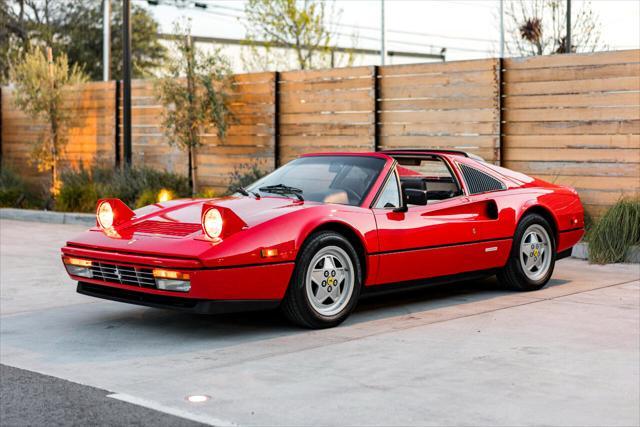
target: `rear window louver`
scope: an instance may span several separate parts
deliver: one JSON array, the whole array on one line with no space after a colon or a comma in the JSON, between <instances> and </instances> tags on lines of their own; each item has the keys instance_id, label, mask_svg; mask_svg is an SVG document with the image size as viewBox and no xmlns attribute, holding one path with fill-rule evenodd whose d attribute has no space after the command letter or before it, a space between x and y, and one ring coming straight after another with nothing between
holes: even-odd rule
<instances>
[{"instance_id":1,"label":"rear window louver","mask_svg":"<svg viewBox=\"0 0 640 427\"><path fill-rule=\"evenodd\" d=\"M460 168L468 187L469 194L476 194L486 192L501 190L506 189L503 183L487 174L476 169L460 163Z\"/></svg>"}]
</instances>

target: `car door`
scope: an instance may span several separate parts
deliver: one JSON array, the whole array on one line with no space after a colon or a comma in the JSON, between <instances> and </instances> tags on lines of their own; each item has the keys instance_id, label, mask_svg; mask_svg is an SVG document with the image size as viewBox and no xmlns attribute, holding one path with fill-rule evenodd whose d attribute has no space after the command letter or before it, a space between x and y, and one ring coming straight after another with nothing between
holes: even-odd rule
<instances>
[{"instance_id":1,"label":"car door","mask_svg":"<svg viewBox=\"0 0 640 427\"><path fill-rule=\"evenodd\" d=\"M510 242L497 238L491 227L498 219L491 207L493 202L485 200L471 200L465 191L444 200L432 200L425 206L409 205L404 213L392 205L400 203L399 197L401 193L400 178L396 169L389 177L380 196L372 207L378 231L379 250L376 254L379 268L375 284L403 282L449 275L491 268L499 265L502 261L503 255L509 251ZM393 199L393 189L395 185L397 198ZM452 172L452 176L457 182L457 177Z\"/></svg>"}]
</instances>

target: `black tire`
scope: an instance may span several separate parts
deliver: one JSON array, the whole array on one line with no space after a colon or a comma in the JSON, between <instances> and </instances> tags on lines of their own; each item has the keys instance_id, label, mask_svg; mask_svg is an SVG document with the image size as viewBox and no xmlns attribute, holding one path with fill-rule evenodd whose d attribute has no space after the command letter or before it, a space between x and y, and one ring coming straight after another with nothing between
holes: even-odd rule
<instances>
[{"instance_id":1,"label":"black tire","mask_svg":"<svg viewBox=\"0 0 640 427\"><path fill-rule=\"evenodd\" d=\"M305 243L296 261L296 265L286 294L281 306L282 311L289 320L296 324L307 328L318 329L333 327L338 325L345 320L357 305L361 289L361 266L356 252L352 244L343 235L329 231L321 231L310 236ZM307 271L313 258L319 251L328 246L337 246L345 251L353 264L354 272L354 287L350 299L338 313L330 316L326 316L319 313L312 306L307 295L306 286L306 279Z\"/></svg>"},{"instance_id":2,"label":"black tire","mask_svg":"<svg viewBox=\"0 0 640 427\"><path fill-rule=\"evenodd\" d=\"M532 291L541 289L545 286L552 276L555 264L556 252L556 244L552 228L545 218L537 214L532 213L527 215L522 218L516 230L509 258L505 267L498 272L497 277L499 282L504 288L517 291ZM546 231L549 237L550 245L550 263L548 269L544 275L537 280L533 280L524 273L520 258L521 245L526 232L531 226L536 224L543 227Z\"/></svg>"}]
</instances>

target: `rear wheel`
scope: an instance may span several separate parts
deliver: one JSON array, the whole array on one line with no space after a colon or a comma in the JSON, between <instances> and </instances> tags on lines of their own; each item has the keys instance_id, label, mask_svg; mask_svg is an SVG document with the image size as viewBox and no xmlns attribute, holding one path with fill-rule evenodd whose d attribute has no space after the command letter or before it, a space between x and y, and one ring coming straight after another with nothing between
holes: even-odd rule
<instances>
[{"instance_id":1,"label":"rear wheel","mask_svg":"<svg viewBox=\"0 0 640 427\"><path fill-rule=\"evenodd\" d=\"M505 288L521 291L528 291L540 289L545 286L551 277L555 263L555 244L551 227L545 218L537 214L529 214L523 218L517 228L510 257L506 265L497 275L499 281Z\"/></svg>"},{"instance_id":2,"label":"rear wheel","mask_svg":"<svg viewBox=\"0 0 640 427\"><path fill-rule=\"evenodd\" d=\"M360 275L361 268L355 250L349 241L341 235L334 232L320 232L311 236L304 246L297 262L289 288L282 305L285 315L293 322L308 328L325 328L339 325L351 312L357 303L361 288Z\"/></svg>"}]
</instances>

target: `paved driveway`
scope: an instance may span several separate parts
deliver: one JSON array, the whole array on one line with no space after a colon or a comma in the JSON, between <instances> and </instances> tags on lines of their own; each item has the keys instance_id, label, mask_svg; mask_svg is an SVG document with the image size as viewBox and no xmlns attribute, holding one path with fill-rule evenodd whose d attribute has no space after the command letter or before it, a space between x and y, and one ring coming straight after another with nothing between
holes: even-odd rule
<instances>
[{"instance_id":1,"label":"paved driveway","mask_svg":"<svg viewBox=\"0 0 640 427\"><path fill-rule=\"evenodd\" d=\"M411 293L366 300L343 326L331 330L311 331L296 329L273 312L216 316L198 316L93 299L76 294L59 261L58 247L83 227L2 220L0 224L1 253L0 324L0 363L109 391L114 398L197 421L213 424L286 425L636 425L640 424L640 269L639 265L594 266L572 259L560 261L549 287L535 293L511 293L498 290L494 280L449 285ZM185 400L186 395L205 394L211 399L198 405Z\"/></svg>"}]
</instances>

